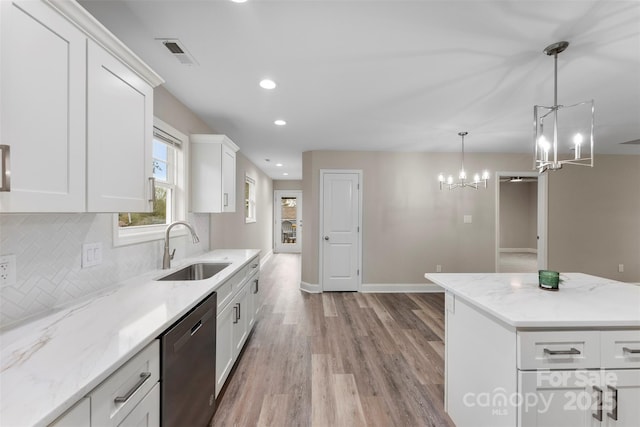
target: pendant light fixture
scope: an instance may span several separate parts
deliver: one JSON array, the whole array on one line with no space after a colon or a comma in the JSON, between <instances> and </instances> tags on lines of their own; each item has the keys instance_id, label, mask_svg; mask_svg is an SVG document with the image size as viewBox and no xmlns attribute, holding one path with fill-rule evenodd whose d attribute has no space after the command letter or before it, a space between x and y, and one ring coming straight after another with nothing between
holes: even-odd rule
<instances>
[{"instance_id":1,"label":"pendant light fixture","mask_svg":"<svg viewBox=\"0 0 640 427\"><path fill-rule=\"evenodd\" d=\"M445 185L451 190L455 188L472 187L470 188L478 189L481 185L486 188L489 177L489 172L485 170L481 175L475 174L472 181L468 180L465 168L464 167L464 138L469 132L459 132L458 135L461 136L462 144L462 157L461 168L458 177L458 181L454 182L453 176L449 175L446 180L442 172L438 177L439 184L441 191Z\"/></svg>"},{"instance_id":2,"label":"pendant light fixture","mask_svg":"<svg viewBox=\"0 0 640 427\"><path fill-rule=\"evenodd\" d=\"M565 164L573 164L593 167L593 159L594 139L593 135L594 123L594 101L590 100L567 106L558 104L557 74L558 54L564 51L569 45L565 40L546 46L543 53L554 57L554 102L552 107L534 105L534 168L542 173L548 170L558 170Z\"/></svg>"}]
</instances>

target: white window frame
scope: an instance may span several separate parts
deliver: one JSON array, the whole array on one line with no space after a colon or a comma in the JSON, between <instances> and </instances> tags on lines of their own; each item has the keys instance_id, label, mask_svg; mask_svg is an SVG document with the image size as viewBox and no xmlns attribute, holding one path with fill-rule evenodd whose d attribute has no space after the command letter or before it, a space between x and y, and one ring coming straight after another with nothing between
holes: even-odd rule
<instances>
[{"instance_id":1,"label":"white window frame","mask_svg":"<svg viewBox=\"0 0 640 427\"><path fill-rule=\"evenodd\" d=\"M181 220L186 220L187 205L186 194L187 194L186 159L188 159L188 137L184 134L158 118L154 117L154 136L157 130L172 137L172 141L176 146L176 158L175 167L176 181L171 193L174 200L172 208L172 221ZM164 239L164 236L167 225L162 224L124 228L119 227L118 222L118 213L113 215L113 243L114 247L122 246ZM179 227L172 231L172 236L186 235L187 231L185 227ZM158 183L156 185L165 185Z\"/></svg>"},{"instance_id":2,"label":"white window frame","mask_svg":"<svg viewBox=\"0 0 640 427\"><path fill-rule=\"evenodd\" d=\"M244 208L245 216L245 223L253 223L257 222L256 207L256 180L249 176L245 174L245 190L248 183L249 187L249 200L245 200ZM243 192L243 196L247 193Z\"/></svg>"}]
</instances>

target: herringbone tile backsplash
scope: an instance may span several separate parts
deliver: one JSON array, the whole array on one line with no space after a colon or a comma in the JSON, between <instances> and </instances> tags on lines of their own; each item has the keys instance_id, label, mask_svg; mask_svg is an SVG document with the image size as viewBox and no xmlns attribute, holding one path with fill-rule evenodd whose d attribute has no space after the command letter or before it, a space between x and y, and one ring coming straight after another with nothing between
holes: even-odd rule
<instances>
[{"instance_id":1,"label":"herringbone tile backsplash","mask_svg":"<svg viewBox=\"0 0 640 427\"><path fill-rule=\"evenodd\" d=\"M113 248L113 214L0 214L0 255L14 254L16 258L16 285L0 287L0 327L4 327L50 310L150 270L160 268L163 248L163 240ZM209 215L193 214L187 219L194 225L200 238L200 244L193 245L190 238L172 239L172 247L176 248L176 260L201 253L209 249ZM103 264L81 269L81 253L82 243L102 242Z\"/></svg>"}]
</instances>

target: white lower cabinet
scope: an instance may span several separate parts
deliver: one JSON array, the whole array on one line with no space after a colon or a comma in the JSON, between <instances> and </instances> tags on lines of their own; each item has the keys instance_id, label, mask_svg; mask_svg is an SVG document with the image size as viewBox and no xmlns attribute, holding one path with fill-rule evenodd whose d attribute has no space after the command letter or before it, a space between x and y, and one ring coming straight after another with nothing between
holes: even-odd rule
<instances>
[{"instance_id":1,"label":"white lower cabinet","mask_svg":"<svg viewBox=\"0 0 640 427\"><path fill-rule=\"evenodd\" d=\"M518 332L518 394L521 398L517 425L524 427L561 426L599 427L606 426L640 426L640 330L579 330L574 331L532 331Z\"/></svg>"},{"instance_id":2,"label":"white lower cabinet","mask_svg":"<svg viewBox=\"0 0 640 427\"><path fill-rule=\"evenodd\" d=\"M90 407L90 398L84 397L70 409L50 424L50 427L74 427L89 426L91 421L90 416L91 416Z\"/></svg>"},{"instance_id":3,"label":"white lower cabinet","mask_svg":"<svg viewBox=\"0 0 640 427\"><path fill-rule=\"evenodd\" d=\"M255 323L257 309L259 292L258 276L259 266L258 258L254 258L247 266L219 287L223 292L223 298L219 298L217 321L216 350L216 398L224 385L235 363L238 358Z\"/></svg>"},{"instance_id":4,"label":"white lower cabinet","mask_svg":"<svg viewBox=\"0 0 640 427\"><path fill-rule=\"evenodd\" d=\"M520 372L519 379L522 402L519 420L519 425L524 426L638 426L640 419L640 370L633 369L629 370L582 370L538 371Z\"/></svg>"},{"instance_id":5,"label":"white lower cabinet","mask_svg":"<svg viewBox=\"0 0 640 427\"><path fill-rule=\"evenodd\" d=\"M143 427L160 427L160 391L159 387L160 365L159 339L154 341L130 359L122 366L112 374L73 407L50 425L50 427L84 427L88 426L99 427L126 427L130 426Z\"/></svg>"}]
</instances>

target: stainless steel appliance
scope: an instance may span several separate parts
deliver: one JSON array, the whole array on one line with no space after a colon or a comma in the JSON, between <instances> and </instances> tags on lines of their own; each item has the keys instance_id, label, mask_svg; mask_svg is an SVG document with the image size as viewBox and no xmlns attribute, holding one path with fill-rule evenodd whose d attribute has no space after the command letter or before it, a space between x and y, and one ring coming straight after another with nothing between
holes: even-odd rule
<instances>
[{"instance_id":1,"label":"stainless steel appliance","mask_svg":"<svg viewBox=\"0 0 640 427\"><path fill-rule=\"evenodd\" d=\"M163 334L161 338L161 426L166 427L205 427L211 419L215 410L215 356L217 297L215 291Z\"/></svg>"}]
</instances>

